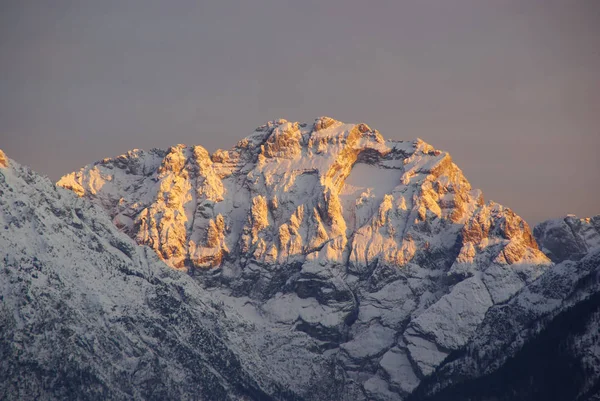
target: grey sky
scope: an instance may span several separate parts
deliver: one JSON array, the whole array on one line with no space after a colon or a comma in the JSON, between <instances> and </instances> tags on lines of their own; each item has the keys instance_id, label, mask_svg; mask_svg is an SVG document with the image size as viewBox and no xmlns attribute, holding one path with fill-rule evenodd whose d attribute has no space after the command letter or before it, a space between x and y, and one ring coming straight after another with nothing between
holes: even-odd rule
<instances>
[{"instance_id":1,"label":"grey sky","mask_svg":"<svg viewBox=\"0 0 600 401\"><path fill-rule=\"evenodd\" d=\"M263 122L276 118L308 122L323 114L348 122L365 122L390 139L421 139L450 152L474 187L481 188L487 198L507 205L532 223L573 212L582 216L600 213L600 0L557 0L267 1L198 1L102 0L47 1L5 0L0 3L0 145L10 157L55 179L88 163L136 148L167 147L176 143L201 144L210 150L229 148Z\"/></svg>"}]
</instances>

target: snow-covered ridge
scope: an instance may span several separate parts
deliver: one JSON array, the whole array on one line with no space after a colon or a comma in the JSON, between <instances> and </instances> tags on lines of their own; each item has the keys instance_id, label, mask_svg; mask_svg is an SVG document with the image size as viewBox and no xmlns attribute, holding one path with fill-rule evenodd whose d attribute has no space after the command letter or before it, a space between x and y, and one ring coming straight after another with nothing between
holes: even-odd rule
<instances>
[{"instance_id":1,"label":"snow-covered ridge","mask_svg":"<svg viewBox=\"0 0 600 401\"><path fill-rule=\"evenodd\" d=\"M464 349L454 354L438 367L435 378L428 378L409 400L453 400L459 401L478 399L528 399L595 400L600 396L600 340L598 336L600 329L600 247L595 247L577 261L567 260L552 267L543 275L520 291L505 304L492 306L476 334Z\"/></svg>"}]
</instances>

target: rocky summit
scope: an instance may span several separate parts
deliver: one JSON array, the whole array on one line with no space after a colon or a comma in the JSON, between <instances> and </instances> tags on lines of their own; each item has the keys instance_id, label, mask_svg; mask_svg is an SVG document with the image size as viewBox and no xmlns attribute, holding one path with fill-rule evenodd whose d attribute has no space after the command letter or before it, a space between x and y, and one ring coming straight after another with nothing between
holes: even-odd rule
<instances>
[{"instance_id":1,"label":"rocky summit","mask_svg":"<svg viewBox=\"0 0 600 401\"><path fill-rule=\"evenodd\" d=\"M158 399L347 400L459 399L543 399L553 387L544 383L562 374L568 384L564 399L594 399L600 389L598 322L600 220L569 217L540 224L532 233L526 222L506 207L484 200L482 192L472 187L448 154L422 141L390 141L365 124L347 124L323 116L310 124L275 120L261 126L231 149L210 153L201 146L176 145L166 150L134 150L87 166L62 178L56 186L3 156L0 167L1 249L3 255L0 361L0 398ZM550 376L537 375L540 366L557 366ZM546 357L530 365L531 354L547 352ZM582 370L575 379L562 364ZM563 353L548 352L553 345L562 347ZM514 362L527 367L514 374Z\"/></svg>"}]
</instances>

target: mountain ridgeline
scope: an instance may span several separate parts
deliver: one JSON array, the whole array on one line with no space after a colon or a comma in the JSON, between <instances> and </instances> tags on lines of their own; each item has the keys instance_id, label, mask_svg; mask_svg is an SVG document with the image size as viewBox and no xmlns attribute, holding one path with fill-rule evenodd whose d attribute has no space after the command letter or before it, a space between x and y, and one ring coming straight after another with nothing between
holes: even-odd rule
<instances>
[{"instance_id":1,"label":"mountain ridgeline","mask_svg":"<svg viewBox=\"0 0 600 401\"><path fill-rule=\"evenodd\" d=\"M600 288L600 217L581 219L571 216L542 223L533 230L509 208L484 200L481 190L473 189L449 155L420 140L391 142L365 124L347 124L323 116L310 124L277 120L260 127L230 150L210 153L200 146L177 145L167 150L134 151L95 163L63 177L56 185L1 155L0 161L1 271L0 352L0 399L77 399L323 400L546 399L554 393L564 399L598 399L600 369L598 296ZM559 376L565 377L560 390L556 383Z\"/></svg>"}]
</instances>

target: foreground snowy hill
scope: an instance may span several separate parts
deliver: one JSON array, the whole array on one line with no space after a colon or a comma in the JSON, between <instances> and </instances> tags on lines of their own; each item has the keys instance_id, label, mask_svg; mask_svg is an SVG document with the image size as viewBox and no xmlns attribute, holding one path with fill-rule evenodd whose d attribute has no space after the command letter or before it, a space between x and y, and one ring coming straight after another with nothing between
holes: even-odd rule
<instances>
[{"instance_id":1,"label":"foreground snowy hill","mask_svg":"<svg viewBox=\"0 0 600 401\"><path fill-rule=\"evenodd\" d=\"M217 309L206 304L199 294L203 293L193 279L168 267L158 259L152 250L138 246L115 228L105 214L91 203L55 186L48 180L9 160L0 152L0 281L0 400L62 399L155 399L224 399L271 399L242 365L236 355L217 334L221 328ZM274 399L284 398L276 385L268 388Z\"/></svg>"},{"instance_id":2,"label":"foreground snowy hill","mask_svg":"<svg viewBox=\"0 0 600 401\"><path fill-rule=\"evenodd\" d=\"M106 159L62 178L58 184L76 193L53 187L48 181L4 158L0 172L0 210L4 227L0 239L4 263L1 275L0 358L2 398L66 398L352 400L455 399L533 398L552 376L534 375L540 365L556 366L569 384L568 399L589 399L598 389L598 264L598 218L569 220L573 240L560 234L561 220L543 223L535 229L540 248L526 223L509 209L484 199L480 191L473 189L448 154L419 140L407 142L388 141L364 124L346 124L324 117L309 125L277 120L262 126L232 149L209 154L203 147L178 145L167 150L133 151L113 159ZM571 376L561 364L566 360L580 372ZM532 352L548 357L530 365ZM521 375L507 375L516 365L524 367ZM556 343L564 352L546 352Z\"/></svg>"}]
</instances>

